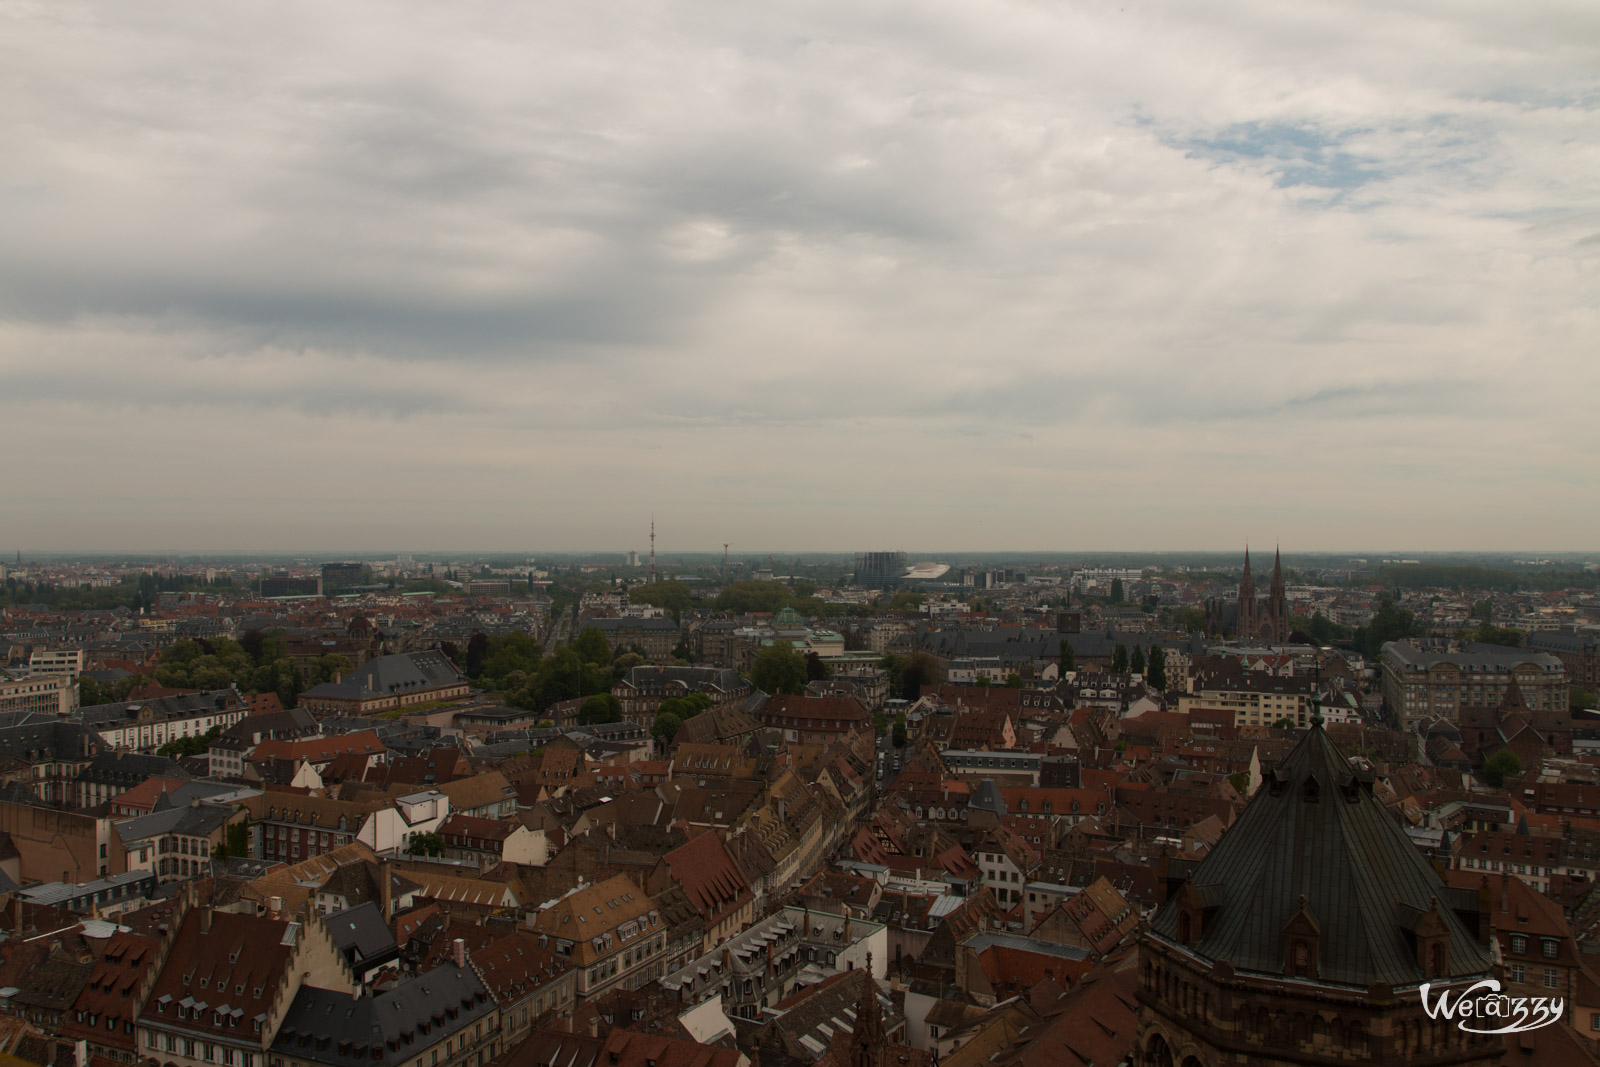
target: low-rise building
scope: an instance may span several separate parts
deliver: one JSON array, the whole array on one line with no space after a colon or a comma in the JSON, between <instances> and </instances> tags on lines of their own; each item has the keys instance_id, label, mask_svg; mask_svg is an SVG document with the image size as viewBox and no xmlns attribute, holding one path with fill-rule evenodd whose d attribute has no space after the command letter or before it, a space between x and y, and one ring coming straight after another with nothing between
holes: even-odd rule
<instances>
[{"instance_id":1,"label":"low-rise building","mask_svg":"<svg viewBox=\"0 0 1600 1067\"><path fill-rule=\"evenodd\" d=\"M482 1067L502 1051L498 1009L484 984L461 955L454 961L396 984L393 988L365 997L358 991L301 984L269 1045L272 1067L354 1067L358 1064L382 1067L409 1067L419 1062L431 1067Z\"/></svg>"},{"instance_id":2,"label":"low-rise building","mask_svg":"<svg viewBox=\"0 0 1600 1067\"><path fill-rule=\"evenodd\" d=\"M153 752L169 742L185 738L199 738L214 729L224 729L249 715L249 705L237 690L230 688L89 706L78 709L76 718L93 729L112 747L140 752Z\"/></svg>"},{"instance_id":3,"label":"low-rise building","mask_svg":"<svg viewBox=\"0 0 1600 1067\"><path fill-rule=\"evenodd\" d=\"M68 716L77 708L78 692L76 679L62 674L40 674L0 669L0 713L29 712L52 716Z\"/></svg>"},{"instance_id":4,"label":"low-rise building","mask_svg":"<svg viewBox=\"0 0 1600 1067\"><path fill-rule=\"evenodd\" d=\"M378 657L336 682L323 683L312 687L300 695L299 705L317 716L362 716L439 701L459 700L471 695L470 683L440 651L421 651Z\"/></svg>"},{"instance_id":5,"label":"low-rise building","mask_svg":"<svg viewBox=\"0 0 1600 1067\"><path fill-rule=\"evenodd\" d=\"M803 987L815 985L834 975L855 970L869 971L874 979L882 980L888 972L888 926L851 916L788 906L749 927L661 979L661 987L683 1005L696 1005L718 997L727 1016L754 1020L762 1018L763 1011Z\"/></svg>"},{"instance_id":6,"label":"low-rise building","mask_svg":"<svg viewBox=\"0 0 1600 1067\"><path fill-rule=\"evenodd\" d=\"M598 884L577 889L537 912L531 926L541 937L541 945L572 963L577 970L576 995L582 1001L614 988L637 989L661 977L666 945L666 927L649 897L624 875L617 875Z\"/></svg>"},{"instance_id":7,"label":"low-rise building","mask_svg":"<svg viewBox=\"0 0 1600 1067\"><path fill-rule=\"evenodd\" d=\"M244 808L226 804L203 803L197 800L189 805L164 809L118 822L115 827L127 871L148 872L164 883L208 876L212 873L212 858L219 846L226 846L228 827L242 824L246 818Z\"/></svg>"},{"instance_id":8,"label":"low-rise building","mask_svg":"<svg viewBox=\"0 0 1600 1067\"><path fill-rule=\"evenodd\" d=\"M140 1057L179 1067L268 1067L268 1052L303 985L352 994L359 988L352 972L331 938L321 917L313 914L300 922L217 911L186 896L157 952L157 964L135 997Z\"/></svg>"}]
</instances>

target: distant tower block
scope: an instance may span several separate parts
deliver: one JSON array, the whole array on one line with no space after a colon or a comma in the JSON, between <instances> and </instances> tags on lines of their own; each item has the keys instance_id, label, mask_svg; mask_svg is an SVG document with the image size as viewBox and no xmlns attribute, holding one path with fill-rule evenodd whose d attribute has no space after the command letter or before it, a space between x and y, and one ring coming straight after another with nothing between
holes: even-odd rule
<instances>
[{"instance_id":1,"label":"distant tower block","mask_svg":"<svg viewBox=\"0 0 1600 1067\"><path fill-rule=\"evenodd\" d=\"M908 567L908 557L904 551L877 551L856 553L854 583L858 585L886 587L898 584L906 574Z\"/></svg>"}]
</instances>

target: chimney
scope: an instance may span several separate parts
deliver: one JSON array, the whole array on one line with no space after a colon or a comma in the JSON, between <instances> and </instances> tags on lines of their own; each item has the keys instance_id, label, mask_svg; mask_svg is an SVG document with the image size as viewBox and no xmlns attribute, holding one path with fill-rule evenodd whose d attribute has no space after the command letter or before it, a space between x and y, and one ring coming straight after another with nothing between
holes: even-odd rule
<instances>
[{"instance_id":1,"label":"chimney","mask_svg":"<svg viewBox=\"0 0 1600 1067\"><path fill-rule=\"evenodd\" d=\"M271 896L268 901L270 916L275 919L278 918L283 908L283 898L280 896Z\"/></svg>"},{"instance_id":2,"label":"chimney","mask_svg":"<svg viewBox=\"0 0 1600 1067\"><path fill-rule=\"evenodd\" d=\"M211 928L212 908L209 905L200 907L200 930L202 934L209 934Z\"/></svg>"},{"instance_id":3,"label":"chimney","mask_svg":"<svg viewBox=\"0 0 1600 1067\"><path fill-rule=\"evenodd\" d=\"M459 938L452 940L452 952L455 965L459 968L465 968L466 964L466 943L464 939Z\"/></svg>"},{"instance_id":4,"label":"chimney","mask_svg":"<svg viewBox=\"0 0 1600 1067\"><path fill-rule=\"evenodd\" d=\"M392 860L386 858L380 863L379 882L380 880L379 893L380 913L386 922L393 917L394 909L392 895Z\"/></svg>"}]
</instances>

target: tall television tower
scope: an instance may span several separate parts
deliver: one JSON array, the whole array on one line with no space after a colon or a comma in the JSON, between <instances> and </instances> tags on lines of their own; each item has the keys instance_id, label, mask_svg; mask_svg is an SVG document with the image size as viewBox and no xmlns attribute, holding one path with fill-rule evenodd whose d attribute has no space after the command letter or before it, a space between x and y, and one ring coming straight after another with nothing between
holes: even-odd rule
<instances>
[{"instance_id":1,"label":"tall television tower","mask_svg":"<svg viewBox=\"0 0 1600 1067\"><path fill-rule=\"evenodd\" d=\"M654 521L652 516L650 532L650 575L649 580L652 585L656 582L655 541Z\"/></svg>"}]
</instances>

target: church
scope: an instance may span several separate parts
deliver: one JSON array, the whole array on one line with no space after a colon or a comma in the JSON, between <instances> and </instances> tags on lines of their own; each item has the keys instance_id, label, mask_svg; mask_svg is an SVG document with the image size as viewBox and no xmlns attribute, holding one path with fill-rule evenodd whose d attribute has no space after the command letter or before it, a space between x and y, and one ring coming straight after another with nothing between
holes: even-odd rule
<instances>
[{"instance_id":1,"label":"church","mask_svg":"<svg viewBox=\"0 0 1600 1067\"><path fill-rule=\"evenodd\" d=\"M1207 634L1215 637L1230 636L1241 643L1258 642L1270 645L1287 644L1290 633L1290 618L1281 561L1281 549L1275 552L1274 567L1268 594L1264 597L1257 596L1248 547L1246 547L1243 571L1235 603L1220 599L1208 600L1205 605Z\"/></svg>"},{"instance_id":2,"label":"church","mask_svg":"<svg viewBox=\"0 0 1600 1067\"><path fill-rule=\"evenodd\" d=\"M1239 819L1156 914L1140 943L1136 1067L1281 1067L1342 1062L1484 1067L1501 1061L1503 1038L1470 1033L1424 1012L1419 989L1425 982L1455 993L1493 975L1487 894L1448 887L1373 795L1373 773L1350 762L1328 737L1317 713L1305 737L1266 778Z\"/></svg>"}]
</instances>

